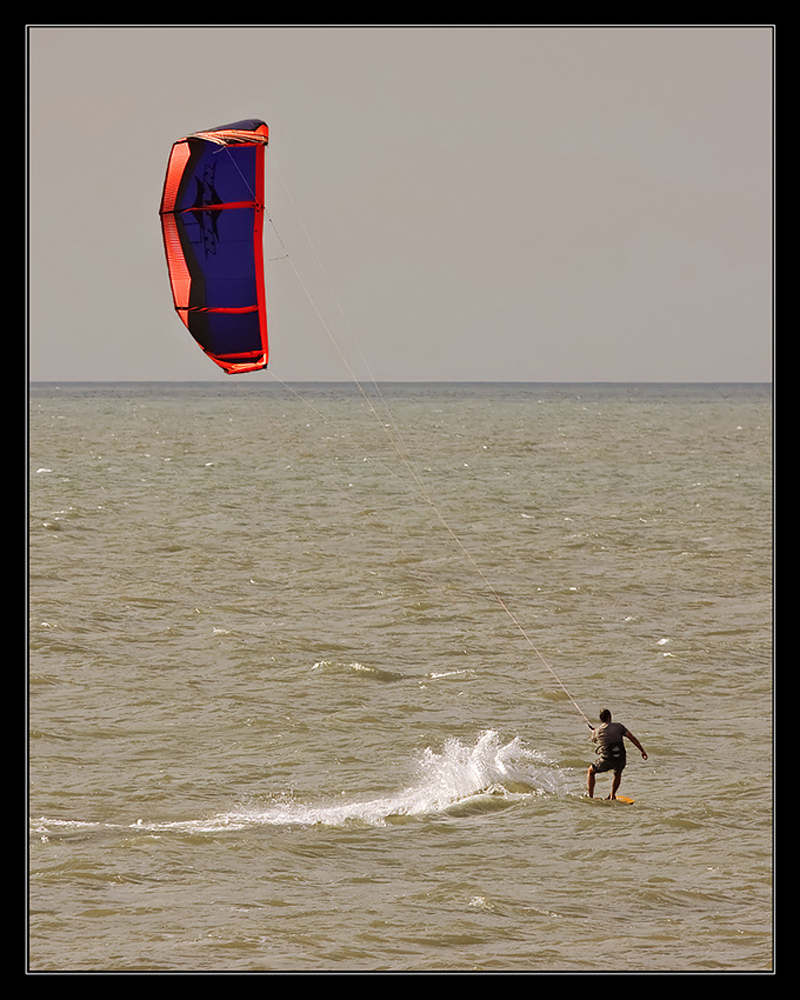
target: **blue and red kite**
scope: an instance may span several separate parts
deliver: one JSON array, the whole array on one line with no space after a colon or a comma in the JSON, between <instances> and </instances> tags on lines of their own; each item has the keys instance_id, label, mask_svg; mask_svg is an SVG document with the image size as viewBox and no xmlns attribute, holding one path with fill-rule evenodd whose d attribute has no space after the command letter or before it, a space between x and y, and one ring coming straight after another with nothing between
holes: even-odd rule
<instances>
[{"instance_id":1,"label":"blue and red kite","mask_svg":"<svg viewBox=\"0 0 800 1000\"><path fill-rule=\"evenodd\" d=\"M268 142L268 125L253 118L185 136L173 144L167 169L160 210L166 256L176 312L205 353L229 375L258 370L267 366L268 354L262 227L264 212L264 149Z\"/></svg>"}]
</instances>

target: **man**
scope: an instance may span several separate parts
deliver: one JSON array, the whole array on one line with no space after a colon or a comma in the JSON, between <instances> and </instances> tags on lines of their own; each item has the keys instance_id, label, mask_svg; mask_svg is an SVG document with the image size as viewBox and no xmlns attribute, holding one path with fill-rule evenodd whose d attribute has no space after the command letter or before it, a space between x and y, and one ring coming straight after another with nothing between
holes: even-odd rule
<instances>
[{"instance_id":1,"label":"man","mask_svg":"<svg viewBox=\"0 0 800 1000\"><path fill-rule=\"evenodd\" d=\"M624 738L628 739L640 750L642 759L647 760L647 754L635 736L621 724L612 722L612 714L607 708L600 712L601 725L592 730L592 741L598 744L596 752L598 759L589 766L587 774L588 796L593 799L596 775L611 770L614 774L610 798L614 800L621 781L622 772L626 765L626 749L624 743Z\"/></svg>"}]
</instances>

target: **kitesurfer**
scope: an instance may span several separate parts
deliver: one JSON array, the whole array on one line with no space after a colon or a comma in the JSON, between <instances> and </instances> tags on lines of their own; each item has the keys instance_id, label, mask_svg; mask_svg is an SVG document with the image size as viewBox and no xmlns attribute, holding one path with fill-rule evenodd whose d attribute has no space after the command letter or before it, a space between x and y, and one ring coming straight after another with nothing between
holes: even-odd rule
<instances>
[{"instance_id":1,"label":"kitesurfer","mask_svg":"<svg viewBox=\"0 0 800 1000\"><path fill-rule=\"evenodd\" d=\"M598 759L589 766L587 774L588 796L593 797L596 775L608 771L613 771L614 775L610 797L614 800L621 781L622 772L626 765L626 750L624 742L625 737L631 741L641 753L642 759L647 760L647 754L638 739L621 723L612 722L612 713L607 709L603 709L600 714L601 724L592 730L592 741L598 744L596 752Z\"/></svg>"}]
</instances>

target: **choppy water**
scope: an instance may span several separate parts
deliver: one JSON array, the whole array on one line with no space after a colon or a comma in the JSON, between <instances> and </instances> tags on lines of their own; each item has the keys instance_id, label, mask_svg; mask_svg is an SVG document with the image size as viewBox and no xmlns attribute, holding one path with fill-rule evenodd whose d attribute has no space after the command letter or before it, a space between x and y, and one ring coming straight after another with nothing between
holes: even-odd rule
<instances>
[{"instance_id":1,"label":"choppy water","mask_svg":"<svg viewBox=\"0 0 800 1000\"><path fill-rule=\"evenodd\" d=\"M238 381L224 384L33 386L30 394L29 961L30 970L590 972L621 971L758 972L772 969L772 400L767 386L390 386L370 405L351 387ZM631 751L621 790L637 800L632 806L583 797L591 747L581 710L594 719L605 705L645 743L648 761ZM545 665L489 589L486 580L522 625Z\"/></svg>"}]
</instances>

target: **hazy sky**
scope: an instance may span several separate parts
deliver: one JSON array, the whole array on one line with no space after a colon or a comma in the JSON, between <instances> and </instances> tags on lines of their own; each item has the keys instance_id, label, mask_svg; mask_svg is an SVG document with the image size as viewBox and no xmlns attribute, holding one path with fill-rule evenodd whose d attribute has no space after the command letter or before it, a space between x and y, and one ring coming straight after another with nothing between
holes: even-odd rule
<instances>
[{"instance_id":1,"label":"hazy sky","mask_svg":"<svg viewBox=\"0 0 800 1000\"><path fill-rule=\"evenodd\" d=\"M270 225L265 240L267 263L271 369L280 380L348 378L339 350L362 378L361 351L374 378L392 380L660 381L770 381L772 377L773 30L769 27L280 27L29 27L29 349L31 380L231 380L201 353L173 311L157 211L172 141L188 133L247 117L263 118L270 126L266 187ZM240 379L272 380L262 372Z\"/></svg>"}]
</instances>

